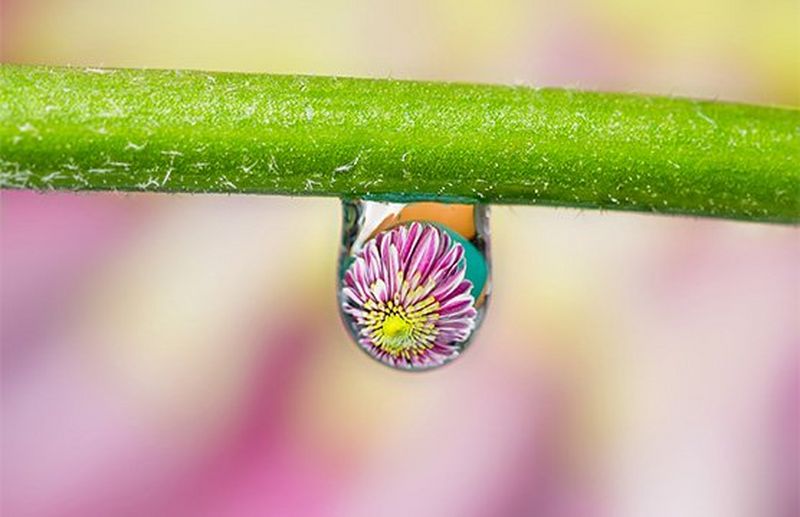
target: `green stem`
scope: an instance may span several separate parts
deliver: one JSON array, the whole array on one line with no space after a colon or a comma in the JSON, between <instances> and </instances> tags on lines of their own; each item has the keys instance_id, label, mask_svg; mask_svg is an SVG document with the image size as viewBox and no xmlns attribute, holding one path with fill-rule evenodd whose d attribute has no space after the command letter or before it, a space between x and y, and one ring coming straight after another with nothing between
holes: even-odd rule
<instances>
[{"instance_id":1,"label":"green stem","mask_svg":"<svg viewBox=\"0 0 800 517\"><path fill-rule=\"evenodd\" d=\"M435 199L493 203L537 204L640 211L793 223L800 221L800 110L672 98L516 87L314 77L143 70L106 70L4 65L0 69L0 184L3 188L326 195L386 199Z\"/></svg>"}]
</instances>

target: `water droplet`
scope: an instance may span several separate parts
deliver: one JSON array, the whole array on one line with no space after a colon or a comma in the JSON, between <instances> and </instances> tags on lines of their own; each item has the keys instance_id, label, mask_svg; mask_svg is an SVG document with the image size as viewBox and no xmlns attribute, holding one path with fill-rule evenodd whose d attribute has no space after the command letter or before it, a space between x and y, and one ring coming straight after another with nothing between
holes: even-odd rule
<instances>
[{"instance_id":1,"label":"water droplet","mask_svg":"<svg viewBox=\"0 0 800 517\"><path fill-rule=\"evenodd\" d=\"M343 203L343 224L338 276L338 303L345 326L359 347L379 362L398 369L417 371L442 366L460 355L470 342L484 317L491 288L490 281L488 206L426 202L398 203L346 199Z\"/></svg>"}]
</instances>

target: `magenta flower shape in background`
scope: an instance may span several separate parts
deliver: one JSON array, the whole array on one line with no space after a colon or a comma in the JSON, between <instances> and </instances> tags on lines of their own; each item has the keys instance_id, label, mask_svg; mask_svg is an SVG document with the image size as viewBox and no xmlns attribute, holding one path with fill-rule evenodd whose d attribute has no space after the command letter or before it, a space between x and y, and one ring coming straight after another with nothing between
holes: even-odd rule
<instances>
[{"instance_id":1,"label":"magenta flower shape in background","mask_svg":"<svg viewBox=\"0 0 800 517\"><path fill-rule=\"evenodd\" d=\"M439 227L425 223L414 222L408 225L395 227L379 234L368 242L356 254L353 262L344 274L341 300L344 313L352 317L360 346L374 357L391 366L406 369L420 369L441 365L458 355L475 328L477 313L474 299L471 293L472 283L465 278L464 248Z\"/></svg>"}]
</instances>

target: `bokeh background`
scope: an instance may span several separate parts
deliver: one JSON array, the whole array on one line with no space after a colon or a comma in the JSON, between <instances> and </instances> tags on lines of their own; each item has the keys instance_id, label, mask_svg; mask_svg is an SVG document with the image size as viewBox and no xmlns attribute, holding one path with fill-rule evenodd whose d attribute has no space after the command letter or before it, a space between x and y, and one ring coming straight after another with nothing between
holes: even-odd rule
<instances>
[{"instance_id":1,"label":"bokeh background","mask_svg":"<svg viewBox=\"0 0 800 517\"><path fill-rule=\"evenodd\" d=\"M340 224L337 200L242 196L189 196L4 192L0 198L2 461L2 515L12 517L333 515L342 516L666 516L787 517L799 515L800 231L793 227L534 207L493 208L494 299L479 338L462 358L442 370L416 375L395 372L373 362L350 342L337 317L334 276ZM280 72L552 85L681 95L800 106L800 4L799 0L547 1L503 0L0 0L0 42L3 62Z\"/></svg>"}]
</instances>

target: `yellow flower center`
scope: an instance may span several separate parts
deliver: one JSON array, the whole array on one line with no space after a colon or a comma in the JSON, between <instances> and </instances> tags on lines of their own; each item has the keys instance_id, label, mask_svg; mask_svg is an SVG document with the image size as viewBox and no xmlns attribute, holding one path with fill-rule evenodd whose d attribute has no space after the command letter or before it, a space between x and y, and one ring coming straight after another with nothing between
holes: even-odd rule
<instances>
[{"instance_id":1,"label":"yellow flower center","mask_svg":"<svg viewBox=\"0 0 800 517\"><path fill-rule=\"evenodd\" d=\"M439 317L436 312L439 308L439 304L432 296L406 307L400 305L391 300L384 302L367 301L364 306L368 311L364 323L365 329L375 346L396 357L401 356L407 359L420 354L432 347L438 331L434 323Z\"/></svg>"},{"instance_id":2,"label":"yellow flower center","mask_svg":"<svg viewBox=\"0 0 800 517\"><path fill-rule=\"evenodd\" d=\"M413 324L400 314L391 314L384 319L382 326L382 333L389 348L402 348L413 343L413 339L412 335L414 328Z\"/></svg>"}]
</instances>

